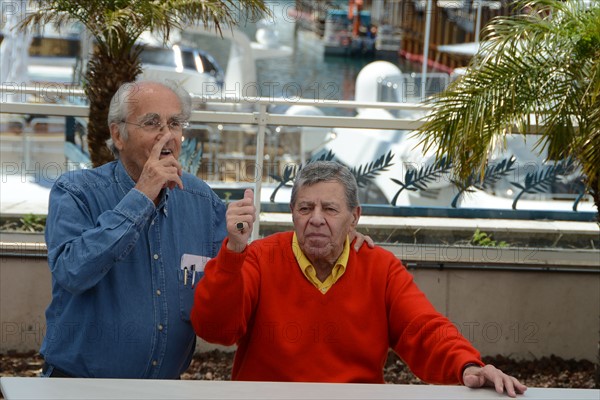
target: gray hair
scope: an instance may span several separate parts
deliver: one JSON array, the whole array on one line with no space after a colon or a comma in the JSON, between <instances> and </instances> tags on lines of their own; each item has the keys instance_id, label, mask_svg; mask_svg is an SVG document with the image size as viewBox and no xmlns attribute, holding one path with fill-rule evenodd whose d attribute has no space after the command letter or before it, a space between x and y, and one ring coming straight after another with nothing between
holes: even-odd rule
<instances>
[{"instance_id":1,"label":"gray hair","mask_svg":"<svg viewBox=\"0 0 600 400\"><path fill-rule=\"evenodd\" d=\"M358 186L355 178L348 168L334 161L315 161L309 163L300 170L297 177L294 182L292 190L290 205L294 207L299 189L305 186L310 186L322 182L334 181L340 183L344 188L346 196L346 202L349 209L352 210L359 206L358 191Z\"/></svg>"},{"instance_id":2,"label":"gray hair","mask_svg":"<svg viewBox=\"0 0 600 400\"><path fill-rule=\"evenodd\" d=\"M138 91L140 86L148 84L157 84L165 87L173 92L179 99L181 105L183 117L187 120L191 115L192 102L190 94L181 86L177 82L170 80L166 80L162 82L150 80L140 80L142 81L127 82L121 85L112 98L109 107L107 120L109 129L112 123L117 124L121 136L126 140L128 136L127 126L121 122L127 119L129 115L129 104L132 102L130 93ZM106 144L112 152L116 158L119 158L119 152L113 142L111 137L106 142Z\"/></svg>"}]
</instances>

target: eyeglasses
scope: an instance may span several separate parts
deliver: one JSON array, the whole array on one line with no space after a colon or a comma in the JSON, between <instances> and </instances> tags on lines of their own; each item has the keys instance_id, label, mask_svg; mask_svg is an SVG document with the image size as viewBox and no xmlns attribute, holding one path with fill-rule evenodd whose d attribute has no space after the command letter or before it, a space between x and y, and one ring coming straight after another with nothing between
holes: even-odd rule
<instances>
[{"instance_id":1,"label":"eyeglasses","mask_svg":"<svg viewBox=\"0 0 600 400\"><path fill-rule=\"evenodd\" d=\"M156 132L161 131L166 125L171 132L180 132L185 128L189 127L189 122L173 119L164 124L159 121L160 120L152 119L150 120L144 121L140 124L135 123L122 120L121 123L123 123L137 126L145 131L150 132Z\"/></svg>"}]
</instances>

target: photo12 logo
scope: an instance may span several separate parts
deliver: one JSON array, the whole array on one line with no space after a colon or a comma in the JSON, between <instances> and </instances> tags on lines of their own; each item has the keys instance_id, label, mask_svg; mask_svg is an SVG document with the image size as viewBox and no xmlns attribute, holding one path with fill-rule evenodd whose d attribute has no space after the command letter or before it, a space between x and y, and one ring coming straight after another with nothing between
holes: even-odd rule
<instances>
[{"instance_id":1,"label":"photo12 logo","mask_svg":"<svg viewBox=\"0 0 600 400\"><path fill-rule=\"evenodd\" d=\"M316 81L304 86L296 82L285 82L267 81L265 82L252 82L244 84L237 82L227 84L226 82L221 86L213 82L206 82L202 83L201 100L202 103L219 101L238 103L242 102L251 103L255 103L260 100L269 101L282 100L289 103L293 103L302 100L312 100L316 102L329 101L340 101L340 88L336 83L332 82L321 83Z\"/></svg>"}]
</instances>

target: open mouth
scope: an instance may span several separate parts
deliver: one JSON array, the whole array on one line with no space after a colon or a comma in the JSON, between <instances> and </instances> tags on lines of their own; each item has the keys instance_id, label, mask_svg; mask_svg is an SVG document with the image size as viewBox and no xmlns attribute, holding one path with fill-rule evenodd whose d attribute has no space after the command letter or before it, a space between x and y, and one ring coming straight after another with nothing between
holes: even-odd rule
<instances>
[{"instance_id":1,"label":"open mouth","mask_svg":"<svg viewBox=\"0 0 600 400\"><path fill-rule=\"evenodd\" d=\"M173 154L172 150L168 149L162 149L161 152L161 156L168 156Z\"/></svg>"}]
</instances>

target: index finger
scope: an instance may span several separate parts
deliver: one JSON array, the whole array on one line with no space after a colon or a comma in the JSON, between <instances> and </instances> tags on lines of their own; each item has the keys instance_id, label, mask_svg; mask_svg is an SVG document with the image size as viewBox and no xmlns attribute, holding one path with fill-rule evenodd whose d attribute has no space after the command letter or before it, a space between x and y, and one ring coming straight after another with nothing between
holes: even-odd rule
<instances>
[{"instance_id":1,"label":"index finger","mask_svg":"<svg viewBox=\"0 0 600 400\"><path fill-rule=\"evenodd\" d=\"M159 160L162 149L169 139L170 141L171 135L169 131L168 133L162 136L154 145L150 153L150 157L148 158L152 158L156 160Z\"/></svg>"}]
</instances>

